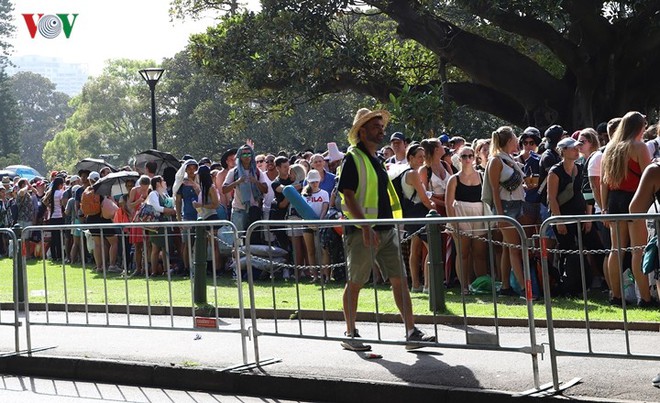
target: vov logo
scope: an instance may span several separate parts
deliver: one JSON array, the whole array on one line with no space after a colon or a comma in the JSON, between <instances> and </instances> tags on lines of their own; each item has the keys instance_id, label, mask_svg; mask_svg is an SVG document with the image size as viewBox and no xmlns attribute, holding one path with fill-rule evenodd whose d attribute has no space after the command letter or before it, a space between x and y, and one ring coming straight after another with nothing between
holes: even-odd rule
<instances>
[{"instance_id":1,"label":"vov logo","mask_svg":"<svg viewBox=\"0 0 660 403\"><path fill-rule=\"evenodd\" d=\"M41 36L47 39L53 39L59 36L63 30L67 40L70 36L74 25L77 18L78 14L26 14L22 14L26 23L30 35L34 40L37 30ZM72 19L68 17L72 15Z\"/></svg>"}]
</instances>

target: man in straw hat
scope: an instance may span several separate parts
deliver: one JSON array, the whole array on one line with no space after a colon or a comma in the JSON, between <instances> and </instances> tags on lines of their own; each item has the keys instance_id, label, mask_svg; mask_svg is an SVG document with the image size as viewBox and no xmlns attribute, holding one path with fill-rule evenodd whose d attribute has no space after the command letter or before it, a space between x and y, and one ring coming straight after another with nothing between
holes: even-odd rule
<instances>
[{"instance_id":1,"label":"man in straw hat","mask_svg":"<svg viewBox=\"0 0 660 403\"><path fill-rule=\"evenodd\" d=\"M384 277L389 278L395 300L407 330L406 339L410 342L405 349L413 349L423 347L419 342L433 342L436 338L426 335L415 327L411 301L403 266L399 240L393 225L375 225L347 226L344 235L348 272L343 298L343 307L347 328L345 335L351 339L340 343L345 349L353 351L369 351L371 347L361 342L355 325L359 293L364 284L368 281L375 260ZM385 135L385 128L391 115L382 109L373 111L363 108L358 111L348 135L348 139L351 145L342 166L338 188L341 196L343 212L348 219L389 219L402 217L401 206L393 186L384 167L377 157L376 152Z\"/></svg>"}]
</instances>

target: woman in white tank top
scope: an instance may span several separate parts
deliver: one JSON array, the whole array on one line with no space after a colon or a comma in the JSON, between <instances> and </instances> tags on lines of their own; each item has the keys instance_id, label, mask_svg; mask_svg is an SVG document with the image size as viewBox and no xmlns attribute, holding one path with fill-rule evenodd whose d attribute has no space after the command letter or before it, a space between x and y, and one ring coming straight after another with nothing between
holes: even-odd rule
<instances>
[{"instance_id":1,"label":"woman in white tank top","mask_svg":"<svg viewBox=\"0 0 660 403\"><path fill-rule=\"evenodd\" d=\"M446 216L445 203L445 195L450 174L442 159L445 152L443 147L438 139L433 138L422 140L421 145L424 149L425 153L425 164L419 170L419 174L422 181L432 193L431 199L438 207L438 211L441 215Z\"/></svg>"}]
</instances>

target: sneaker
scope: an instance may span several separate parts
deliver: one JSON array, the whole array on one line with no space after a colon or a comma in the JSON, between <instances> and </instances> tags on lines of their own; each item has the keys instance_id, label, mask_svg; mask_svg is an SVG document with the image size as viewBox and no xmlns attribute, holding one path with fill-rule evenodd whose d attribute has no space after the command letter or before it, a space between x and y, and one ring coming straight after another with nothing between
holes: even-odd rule
<instances>
[{"instance_id":1,"label":"sneaker","mask_svg":"<svg viewBox=\"0 0 660 403\"><path fill-rule=\"evenodd\" d=\"M112 265L107 268L108 273L109 272L114 273L121 273L123 270L115 265Z\"/></svg>"},{"instance_id":2,"label":"sneaker","mask_svg":"<svg viewBox=\"0 0 660 403\"><path fill-rule=\"evenodd\" d=\"M427 335L419 329L415 327L411 335L407 339L408 342L412 342L419 343L421 342L426 343L430 343L435 342L435 336ZM424 347L424 345L416 344L406 344L405 348L409 351L417 349Z\"/></svg>"},{"instance_id":3,"label":"sneaker","mask_svg":"<svg viewBox=\"0 0 660 403\"><path fill-rule=\"evenodd\" d=\"M501 288L499 292L499 295L502 296L518 296L518 294L510 287L508 288Z\"/></svg>"},{"instance_id":4,"label":"sneaker","mask_svg":"<svg viewBox=\"0 0 660 403\"><path fill-rule=\"evenodd\" d=\"M423 291L423 286L418 286L420 287L411 287L411 293L422 293Z\"/></svg>"},{"instance_id":5,"label":"sneaker","mask_svg":"<svg viewBox=\"0 0 660 403\"><path fill-rule=\"evenodd\" d=\"M360 339L359 341L360 336L356 328L352 335L347 332L343 333L347 337L351 337L351 340L346 340L341 342L341 346L345 349L351 351L358 351L356 352L365 351L371 351L371 346L363 343Z\"/></svg>"},{"instance_id":6,"label":"sneaker","mask_svg":"<svg viewBox=\"0 0 660 403\"><path fill-rule=\"evenodd\" d=\"M622 307L623 305L622 299L620 298L615 297L611 297L609 300L610 305L615 306Z\"/></svg>"},{"instance_id":7,"label":"sneaker","mask_svg":"<svg viewBox=\"0 0 660 403\"><path fill-rule=\"evenodd\" d=\"M649 300L651 301L646 301L642 299L641 298L638 302L637 306L640 308L654 308L658 307L658 303L653 299Z\"/></svg>"},{"instance_id":8,"label":"sneaker","mask_svg":"<svg viewBox=\"0 0 660 403\"><path fill-rule=\"evenodd\" d=\"M660 387L660 372L659 374L655 376L652 380L652 382L653 386Z\"/></svg>"}]
</instances>

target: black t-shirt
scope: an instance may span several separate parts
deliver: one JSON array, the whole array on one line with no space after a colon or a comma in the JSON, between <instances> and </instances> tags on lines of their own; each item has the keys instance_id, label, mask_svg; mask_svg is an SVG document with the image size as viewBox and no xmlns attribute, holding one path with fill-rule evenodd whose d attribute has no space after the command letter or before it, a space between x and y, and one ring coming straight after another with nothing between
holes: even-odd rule
<instances>
[{"instance_id":1,"label":"black t-shirt","mask_svg":"<svg viewBox=\"0 0 660 403\"><path fill-rule=\"evenodd\" d=\"M276 191L276 190L280 185L284 187L285 186L290 185L294 183L292 179L290 177L286 179L282 179L278 176L271 184L274 193L275 201L278 206L285 198L285 197L283 193Z\"/></svg>"},{"instance_id":2,"label":"black t-shirt","mask_svg":"<svg viewBox=\"0 0 660 403\"><path fill-rule=\"evenodd\" d=\"M378 180L378 219L389 219L393 218L392 207L389 200L388 187L389 178L386 170L382 162L375 157L370 155L362 143L358 143L357 147L369 156L369 159L377 174ZM341 170L338 187L338 191L342 193L345 189L357 191L358 185L358 172L356 164L352 156L347 155L344 159ZM392 225L378 225L373 228L376 230L383 230L392 228Z\"/></svg>"},{"instance_id":3,"label":"black t-shirt","mask_svg":"<svg viewBox=\"0 0 660 403\"><path fill-rule=\"evenodd\" d=\"M560 206L560 211L562 215L584 215L586 212L586 203L581 191L583 172L582 166L579 164L575 164L575 166L577 173L573 181L574 194L572 199L571 199L564 204ZM550 171L558 176L559 180L557 194L560 194L565 188L571 184L571 175L564 170L562 162L551 167Z\"/></svg>"}]
</instances>

